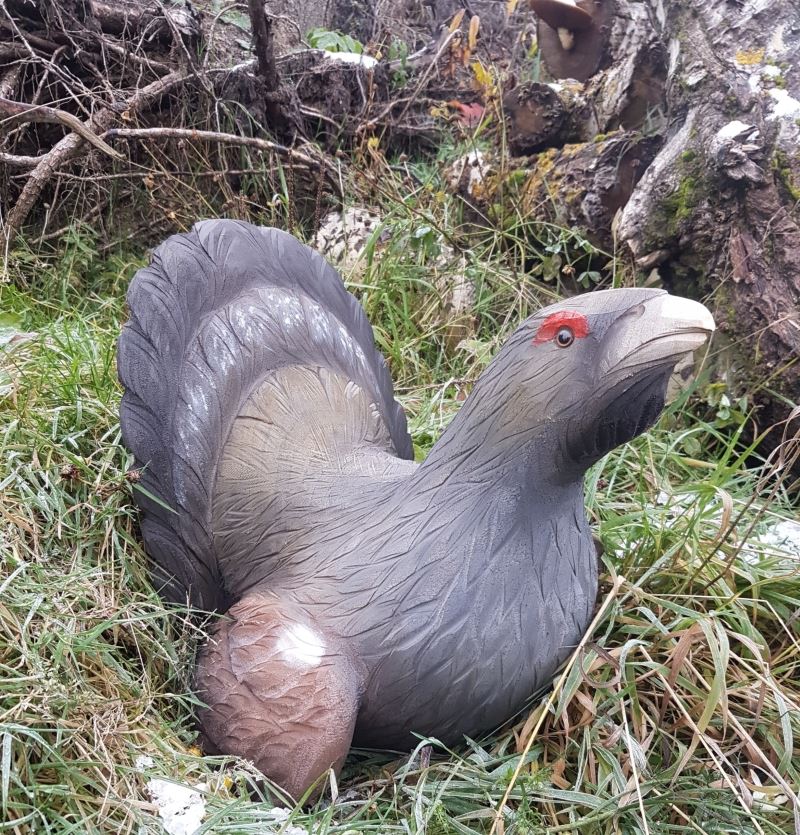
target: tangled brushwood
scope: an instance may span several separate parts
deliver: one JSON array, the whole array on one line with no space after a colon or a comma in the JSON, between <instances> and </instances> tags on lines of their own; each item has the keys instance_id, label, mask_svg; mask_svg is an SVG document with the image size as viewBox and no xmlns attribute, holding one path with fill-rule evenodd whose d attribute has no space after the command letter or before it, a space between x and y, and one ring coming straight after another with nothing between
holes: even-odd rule
<instances>
[{"instance_id":1,"label":"tangled brushwood","mask_svg":"<svg viewBox=\"0 0 800 835\"><path fill-rule=\"evenodd\" d=\"M303 228L316 227L325 204L341 202L341 160L326 151L363 144L374 134L390 132L397 145L412 140L432 145L440 135L429 108L453 95L455 74L464 69L474 49L478 22L461 15L434 29L413 55L400 48L384 31L373 47L385 60L302 46L290 52L277 51L273 29L276 23L260 2L223 7L201 2L170 5L126 0L122 2L9 0L0 5L0 117L5 128L0 139L3 234L6 249L27 224L38 242L57 239L68 226L83 222L102 228L112 217L134 236L151 240L213 212L276 222L277 201L289 202L289 218Z\"/></svg>"}]
</instances>

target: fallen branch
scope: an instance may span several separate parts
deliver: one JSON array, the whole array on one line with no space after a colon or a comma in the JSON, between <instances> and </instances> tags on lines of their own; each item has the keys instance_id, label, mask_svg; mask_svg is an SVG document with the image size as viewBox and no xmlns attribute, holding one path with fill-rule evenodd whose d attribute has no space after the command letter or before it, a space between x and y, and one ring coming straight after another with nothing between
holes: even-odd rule
<instances>
[{"instance_id":1,"label":"fallen branch","mask_svg":"<svg viewBox=\"0 0 800 835\"><path fill-rule=\"evenodd\" d=\"M145 4L142 8L97 0L91 0L90 4L93 15L97 20L103 33L119 36L146 35L148 40L158 39L162 41L168 41L174 37L176 30L182 36L197 34L197 27L190 4L187 8L177 7L166 7L160 3L151 7Z\"/></svg>"},{"instance_id":2,"label":"fallen branch","mask_svg":"<svg viewBox=\"0 0 800 835\"><path fill-rule=\"evenodd\" d=\"M36 57L36 52L31 48L35 47L50 55L57 50L59 45L50 40L45 39L35 35L27 33L23 34L19 28L13 21L0 18L0 29L4 29L21 40L24 46L26 54ZM10 47L16 46L11 44Z\"/></svg>"},{"instance_id":3,"label":"fallen branch","mask_svg":"<svg viewBox=\"0 0 800 835\"><path fill-rule=\"evenodd\" d=\"M122 155L103 141L85 124L77 117L65 111L42 105L32 105L0 97L0 116L4 116L9 120L43 123L56 123L65 126L94 146L113 158L122 159Z\"/></svg>"},{"instance_id":4,"label":"fallen branch","mask_svg":"<svg viewBox=\"0 0 800 835\"><path fill-rule=\"evenodd\" d=\"M0 239L5 258L12 241L22 226L45 186L55 172L70 160L81 154L85 140L79 133L73 132L64 137L43 156L32 171L13 208L8 215ZM184 83L185 75L180 72L174 72L157 80L135 92L127 101L114 106L99 110L83 124L94 135L106 132L120 115L126 116L153 105L159 98L174 87Z\"/></svg>"},{"instance_id":5,"label":"fallen branch","mask_svg":"<svg viewBox=\"0 0 800 835\"><path fill-rule=\"evenodd\" d=\"M12 168L29 169L35 168L40 162L44 161L47 154L36 156L22 155L0 152L0 163Z\"/></svg>"},{"instance_id":6,"label":"fallen branch","mask_svg":"<svg viewBox=\"0 0 800 835\"><path fill-rule=\"evenodd\" d=\"M146 139L179 139L193 141L203 141L245 146L254 148L261 151L276 153L289 158L295 163L300 163L313 168L327 167L323 160L316 159L292 148L264 139L212 131L175 128L158 127L137 129L117 128L109 130L103 135L107 138Z\"/></svg>"}]
</instances>

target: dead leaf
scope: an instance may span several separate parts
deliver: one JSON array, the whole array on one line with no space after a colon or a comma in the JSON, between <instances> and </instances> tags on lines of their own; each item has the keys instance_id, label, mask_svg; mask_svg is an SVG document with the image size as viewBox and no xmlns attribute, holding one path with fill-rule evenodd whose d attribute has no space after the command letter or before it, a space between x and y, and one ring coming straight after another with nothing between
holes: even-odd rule
<instances>
[{"instance_id":1,"label":"dead leaf","mask_svg":"<svg viewBox=\"0 0 800 835\"><path fill-rule=\"evenodd\" d=\"M465 15L465 9L460 9L454 16L447 30L451 33L454 32L460 28L462 22Z\"/></svg>"},{"instance_id":2,"label":"dead leaf","mask_svg":"<svg viewBox=\"0 0 800 835\"><path fill-rule=\"evenodd\" d=\"M457 118L460 123L470 128L474 128L478 126L483 119L485 112L485 107L477 102L466 104L453 100L448 103L458 110Z\"/></svg>"},{"instance_id":3,"label":"dead leaf","mask_svg":"<svg viewBox=\"0 0 800 835\"><path fill-rule=\"evenodd\" d=\"M473 15L470 21L468 33L468 48L470 52L474 51L476 47L480 23L479 15Z\"/></svg>"}]
</instances>

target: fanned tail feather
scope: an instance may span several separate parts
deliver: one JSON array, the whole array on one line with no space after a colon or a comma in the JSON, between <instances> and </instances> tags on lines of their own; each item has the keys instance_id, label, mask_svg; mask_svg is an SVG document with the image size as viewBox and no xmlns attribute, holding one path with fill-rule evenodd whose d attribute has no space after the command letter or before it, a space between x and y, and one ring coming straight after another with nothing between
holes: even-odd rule
<instances>
[{"instance_id":1,"label":"fanned tail feather","mask_svg":"<svg viewBox=\"0 0 800 835\"><path fill-rule=\"evenodd\" d=\"M388 429L398 457L413 457L403 409L394 400L391 380L383 358L375 349L371 327L357 300L346 291L337 273L318 254L282 231L234 221L200 221L189 233L172 236L155 251L150 265L136 273L127 295L131 316L119 339L118 371L125 390L121 408L122 437L142 471L136 498L143 512L142 533L154 567L155 580L165 597L208 610L226 608L230 604L212 545L211 508L219 455L235 416L252 388L273 369L300 363L326 367L351 379L369 393Z\"/></svg>"}]
</instances>

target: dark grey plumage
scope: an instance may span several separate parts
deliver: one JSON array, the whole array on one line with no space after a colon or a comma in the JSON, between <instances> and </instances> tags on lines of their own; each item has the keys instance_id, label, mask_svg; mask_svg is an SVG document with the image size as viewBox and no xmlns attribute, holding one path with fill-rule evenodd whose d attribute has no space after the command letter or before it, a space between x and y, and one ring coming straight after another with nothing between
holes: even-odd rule
<instances>
[{"instance_id":1,"label":"dark grey plumage","mask_svg":"<svg viewBox=\"0 0 800 835\"><path fill-rule=\"evenodd\" d=\"M241 405L255 381L273 369L310 360L349 374L370 393L390 433L397 456L411 459L412 447L402 408L394 401L392 383L382 356L375 350L371 328L359 303L345 290L339 276L319 255L286 233L234 221L200 221L189 234L173 236L155 250L150 266L139 271L126 297L131 314L118 343L118 369L125 391L121 408L123 439L142 471L138 500L143 511L142 531L155 568L155 583L172 599L212 611L230 603L213 551L210 500L221 446ZM319 306L322 316L341 326L339 331L303 320L281 322L280 300L292 298ZM245 311L248 304L263 305L264 319L257 334ZM274 299L262 300L258 293L273 290Z\"/></svg>"},{"instance_id":2,"label":"dark grey plumage","mask_svg":"<svg viewBox=\"0 0 800 835\"><path fill-rule=\"evenodd\" d=\"M229 612L198 659L197 690L208 706L198 716L210 748L247 756L292 793L301 794L329 766L339 767L353 738L362 745L402 747L413 743L413 731L453 742L501 723L546 683L577 643L591 618L597 589L597 557L583 508L582 475L603 454L648 428L663 407L667 381L677 360L704 342L714 323L703 306L654 290L626 289L588 294L545 309L522 323L497 355L424 463L414 464L405 418L363 312L322 258L284 233L229 221L208 221L168 240L135 278L128 295L132 316L119 341L119 371L126 389L121 415L124 438L142 469L143 534L160 583L170 597Z\"/></svg>"}]
</instances>

